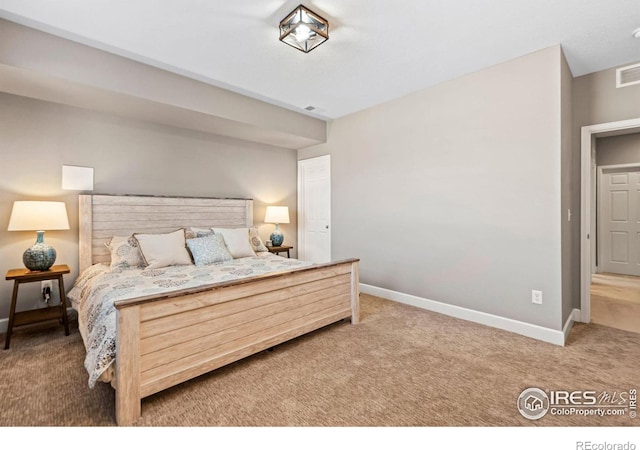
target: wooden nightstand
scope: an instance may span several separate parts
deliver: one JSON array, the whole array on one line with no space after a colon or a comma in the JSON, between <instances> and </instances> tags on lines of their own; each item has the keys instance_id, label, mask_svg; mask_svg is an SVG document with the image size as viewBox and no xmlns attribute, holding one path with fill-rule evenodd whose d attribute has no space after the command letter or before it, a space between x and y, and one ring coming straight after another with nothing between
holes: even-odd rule
<instances>
[{"instance_id":1,"label":"wooden nightstand","mask_svg":"<svg viewBox=\"0 0 640 450\"><path fill-rule=\"evenodd\" d=\"M24 325L56 319L61 319L65 329L65 334L69 336L69 327L67 315L67 305L63 279L63 275L70 273L70 268L66 265L55 265L46 271L31 271L25 268L9 270L6 275L6 280L14 280L14 285L7 331L5 341L5 350L9 349L11 336L14 326ZM43 280L57 280L60 294L60 304L38 309L26 311L16 312L16 307L19 285L25 283L45 281Z\"/></svg>"},{"instance_id":2,"label":"wooden nightstand","mask_svg":"<svg viewBox=\"0 0 640 450\"><path fill-rule=\"evenodd\" d=\"M271 253L278 254L282 252L286 252L287 254L287 258L290 258L290 251L293 247L294 246L289 246L284 245L280 246L266 246L269 252Z\"/></svg>"}]
</instances>

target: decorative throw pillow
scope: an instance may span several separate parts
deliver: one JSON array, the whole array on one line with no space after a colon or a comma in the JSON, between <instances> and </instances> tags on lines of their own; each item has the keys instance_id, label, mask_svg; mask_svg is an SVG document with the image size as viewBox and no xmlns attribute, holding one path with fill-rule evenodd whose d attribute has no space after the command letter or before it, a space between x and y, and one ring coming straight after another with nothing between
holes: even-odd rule
<instances>
[{"instance_id":1,"label":"decorative throw pillow","mask_svg":"<svg viewBox=\"0 0 640 450\"><path fill-rule=\"evenodd\" d=\"M120 269L139 268L144 266L144 263L137 240L132 236L114 236L105 243L105 245L110 251L111 256L110 269Z\"/></svg>"},{"instance_id":2,"label":"decorative throw pillow","mask_svg":"<svg viewBox=\"0 0 640 450\"><path fill-rule=\"evenodd\" d=\"M219 234L223 236L226 245L233 258L238 258L256 256L252 246L249 240L249 231L247 227L243 228L228 229L220 228L212 228L215 234Z\"/></svg>"},{"instance_id":3,"label":"decorative throw pillow","mask_svg":"<svg viewBox=\"0 0 640 450\"><path fill-rule=\"evenodd\" d=\"M211 233L208 235L191 239L187 239L186 243L194 259L195 265L198 266L231 260L233 259L233 257L227 248L225 244L223 236Z\"/></svg>"},{"instance_id":4,"label":"decorative throw pillow","mask_svg":"<svg viewBox=\"0 0 640 450\"><path fill-rule=\"evenodd\" d=\"M192 264L191 258L186 247L184 231L182 228L171 233L161 234L141 234L135 233L134 236L138 243L147 269L164 267L176 265L185 265Z\"/></svg>"},{"instance_id":5,"label":"decorative throw pillow","mask_svg":"<svg viewBox=\"0 0 640 450\"><path fill-rule=\"evenodd\" d=\"M267 252L268 250L259 236L257 227L249 227L249 237L250 243L252 247L255 252Z\"/></svg>"}]
</instances>

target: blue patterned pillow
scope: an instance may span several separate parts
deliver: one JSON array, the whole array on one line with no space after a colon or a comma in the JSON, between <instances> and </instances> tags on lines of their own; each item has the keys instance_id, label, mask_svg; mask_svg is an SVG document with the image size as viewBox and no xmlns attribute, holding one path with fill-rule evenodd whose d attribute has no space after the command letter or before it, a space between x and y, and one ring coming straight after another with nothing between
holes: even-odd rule
<instances>
[{"instance_id":1,"label":"blue patterned pillow","mask_svg":"<svg viewBox=\"0 0 640 450\"><path fill-rule=\"evenodd\" d=\"M204 236L186 240L187 245L193 257L195 265L200 266L220 262L232 260L233 258L226 246L223 237L220 235L211 234Z\"/></svg>"}]
</instances>

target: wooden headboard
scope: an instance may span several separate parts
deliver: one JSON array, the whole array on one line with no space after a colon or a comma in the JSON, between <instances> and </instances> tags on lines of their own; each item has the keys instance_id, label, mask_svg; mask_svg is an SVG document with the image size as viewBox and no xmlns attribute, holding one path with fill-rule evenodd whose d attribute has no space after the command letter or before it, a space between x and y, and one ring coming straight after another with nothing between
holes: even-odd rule
<instances>
[{"instance_id":1,"label":"wooden headboard","mask_svg":"<svg viewBox=\"0 0 640 450\"><path fill-rule=\"evenodd\" d=\"M253 226L253 200L249 199L138 196L130 195L79 195L79 268L81 272L95 263L110 262L110 252L104 244L111 236L126 236L136 233L166 233L180 228L197 227L213 227L228 228Z\"/></svg>"}]
</instances>

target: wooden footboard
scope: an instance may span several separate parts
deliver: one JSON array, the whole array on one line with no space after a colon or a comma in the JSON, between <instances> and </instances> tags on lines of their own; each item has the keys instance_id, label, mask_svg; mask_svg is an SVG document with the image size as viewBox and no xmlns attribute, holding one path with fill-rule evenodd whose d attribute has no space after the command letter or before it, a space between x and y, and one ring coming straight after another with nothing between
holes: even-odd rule
<instances>
[{"instance_id":1,"label":"wooden footboard","mask_svg":"<svg viewBox=\"0 0 640 450\"><path fill-rule=\"evenodd\" d=\"M352 323L359 323L358 259L350 259L275 274L265 275L178 292L160 297L146 297L115 302L118 318L116 358L116 422L125 426L135 423L141 415L141 399L200 375L345 318L351 318Z\"/></svg>"}]
</instances>

